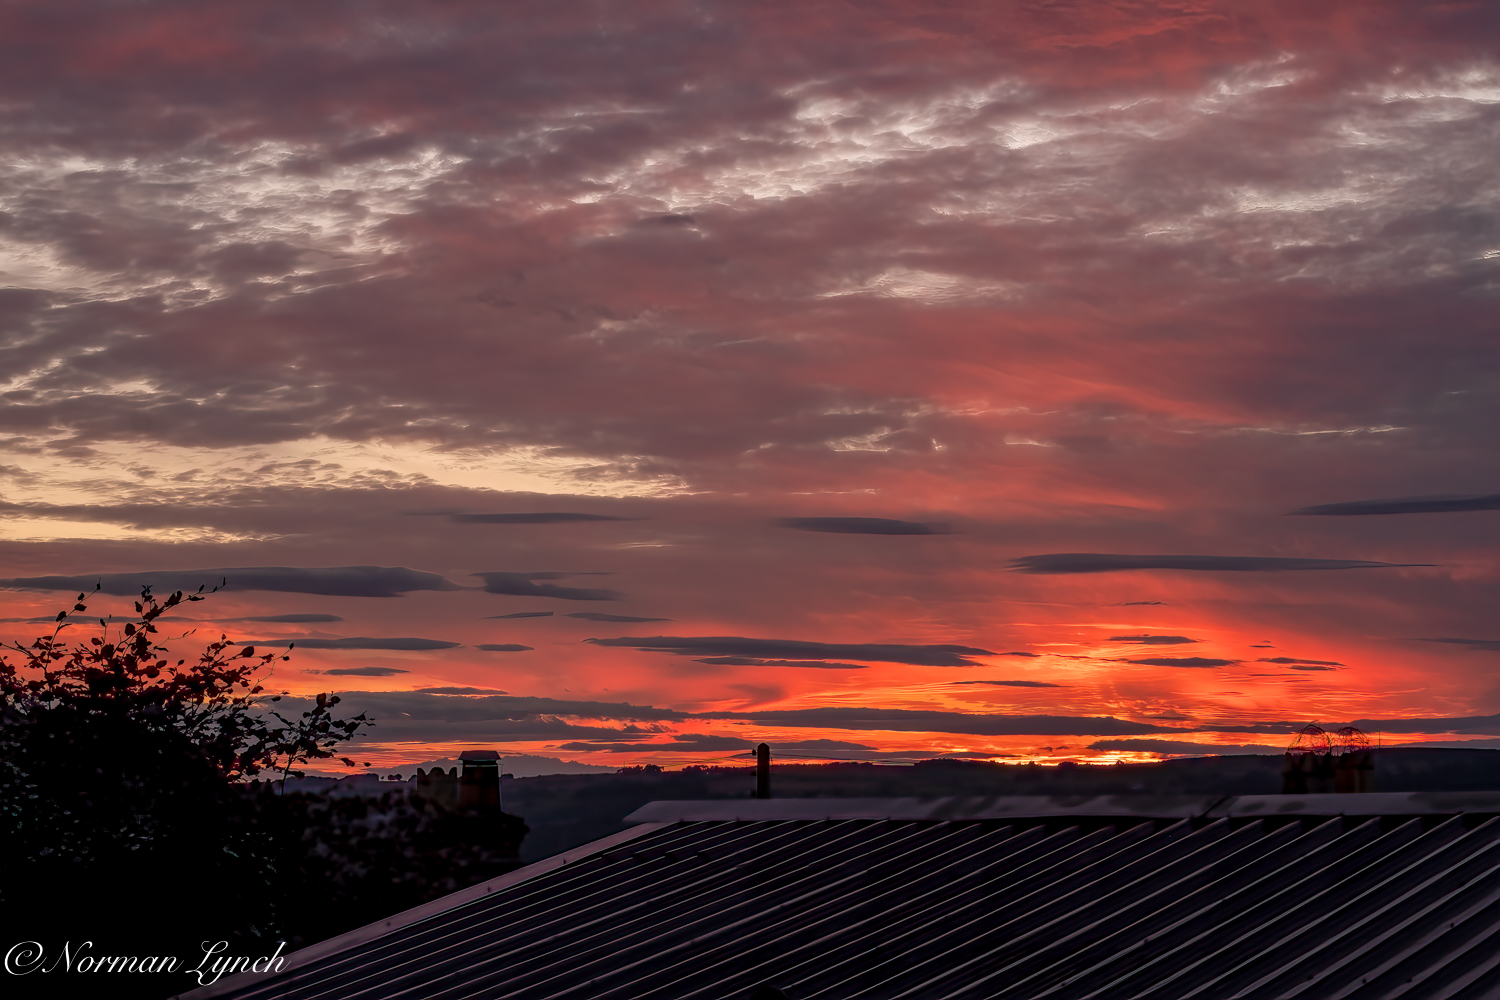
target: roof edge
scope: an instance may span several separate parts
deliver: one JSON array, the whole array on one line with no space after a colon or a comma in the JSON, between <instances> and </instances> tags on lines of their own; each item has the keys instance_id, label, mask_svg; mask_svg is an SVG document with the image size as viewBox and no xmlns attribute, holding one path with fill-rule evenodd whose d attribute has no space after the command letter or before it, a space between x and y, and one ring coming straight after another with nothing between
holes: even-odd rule
<instances>
[{"instance_id":1,"label":"roof edge","mask_svg":"<svg viewBox=\"0 0 1500 1000\"><path fill-rule=\"evenodd\" d=\"M275 974L275 979L293 975L297 969L321 958L347 950L396 930L520 882L565 866L586 857L655 831L669 824L644 822L639 825L512 871L328 939L315 943L285 956L285 966ZM246 971L193 990L172 996L167 1000L207 1000L267 981L270 977L265 973Z\"/></svg>"},{"instance_id":2,"label":"roof edge","mask_svg":"<svg viewBox=\"0 0 1500 1000\"><path fill-rule=\"evenodd\" d=\"M1215 796L1209 795L1006 796L989 797L740 799L687 801L662 800L646 804L624 818L627 823L670 823L687 821L892 820L1034 819L1075 817L1207 818L1288 815L1418 815L1475 812L1500 814L1500 792L1447 792L1437 793L1377 793Z\"/></svg>"}]
</instances>

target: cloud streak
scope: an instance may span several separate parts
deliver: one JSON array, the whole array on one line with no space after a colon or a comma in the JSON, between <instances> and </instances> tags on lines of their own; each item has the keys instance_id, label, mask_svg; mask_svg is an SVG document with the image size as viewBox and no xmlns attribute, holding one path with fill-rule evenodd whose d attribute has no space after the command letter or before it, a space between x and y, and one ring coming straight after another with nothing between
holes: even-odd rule
<instances>
[{"instance_id":1,"label":"cloud streak","mask_svg":"<svg viewBox=\"0 0 1500 1000\"><path fill-rule=\"evenodd\" d=\"M448 521L464 524L495 524L516 525L582 523L637 520L632 518L585 513L565 512L534 512L530 513L453 513L448 515Z\"/></svg>"},{"instance_id":2,"label":"cloud streak","mask_svg":"<svg viewBox=\"0 0 1500 1000\"><path fill-rule=\"evenodd\" d=\"M1349 516L1484 511L1500 509L1500 494L1483 495L1435 496L1353 501L1304 507L1290 512L1295 515Z\"/></svg>"},{"instance_id":3,"label":"cloud streak","mask_svg":"<svg viewBox=\"0 0 1500 1000\"><path fill-rule=\"evenodd\" d=\"M566 587L548 583L538 583L534 581L547 581L582 575L608 575L596 573L587 574L542 571L538 572L482 572L471 574L484 580L483 589L486 593L513 596L538 597L577 601L614 601L624 599L624 595L615 591L603 589Z\"/></svg>"},{"instance_id":4,"label":"cloud streak","mask_svg":"<svg viewBox=\"0 0 1500 1000\"><path fill-rule=\"evenodd\" d=\"M1014 567L1025 574L1075 574L1143 570L1177 570L1215 572L1271 572L1337 570L1431 566L1426 563L1392 563L1358 560L1275 557L1220 556L1212 555L1134 555L1091 553L1057 553L1020 557L1013 561Z\"/></svg>"},{"instance_id":5,"label":"cloud streak","mask_svg":"<svg viewBox=\"0 0 1500 1000\"><path fill-rule=\"evenodd\" d=\"M790 517L780 519L776 522L779 526L796 530L815 532L884 535L932 535L949 533L945 526L928 523L873 517Z\"/></svg>"},{"instance_id":6,"label":"cloud streak","mask_svg":"<svg viewBox=\"0 0 1500 1000\"><path fill-rule=\"evenodd\" d=\"M118 596L138 596L142 586L150 586L158 595L173 591L196 591L199 587L212 588L224 581L235 590L304 593L330 596L391 597L414 591L454 591L462 589L439 575L400 567L346 566L322 568L275 567L238 567L192 570L174 570L0 579L0 587L35 590L89 592L99 583L103 593Z\"/></svg>"},{"instance_id":7,"label":"cloud streak","mask_svg":"<svg viewBox=\"0 0 1500 1000\"><path fill-rule=\"evenodd\" d=\"M949 682L956 685L986 685L1029 688L1058 688L1064 686L1053 683L1025 680L966 680L966 681Z\"/></svg>"},{"instance_id":8,"label":"cloud streak","mask_svg":"<svg viewBox=\"0 0 1500 1000\"><path fill-rule=\"evenodd\" d=\"M1134 659L1127 661L1134 664L1182 668L1214 668L1236 664L1239 661L1224 659L1200 657L1155 657L1149 658Z\"/></svg>"},{"instance_id":9,"label":"cloud streak","mask_svg":"<svg viewBox=\"0 0 1500 1000\"><path fill-rule=\"evenodd\" d=\"M795 667L829 669L868 669L868 665L832 662L820 660L765 659L741 656L720 656L718 657L698 658L695 662L716 665L770 667Z\"/></svg>"},{"instance_id":10,"label":"cloud streak","mask_svg":"<svg viewBox=\"0 0 1500 1000\"><path fill-rule=\"evenodd\" d=\"M1450 644L1464 646L1474 650L1500 651L1500 640L1475 639L1463 638L1432 638L1420 640L1426 642Z\"/></svg>"},{"instance_id":11,"label":"cloud streak","mask_svg":"<svg viewBox=\"0 0 1500 1000\"><path fill-rule=\"evenodd\" d=\"M817 660L840 659L946 667L979 666L971 657L995 655L988 650L957 645L841 644L806 641L733 637L655 637L592 638L583 641L599 646L632 648L655 652L666 652L681 656L732 656L792 660Z\"/></svg>"},{"instance_id":12,"label":"cloud streak","mask_svg":"<svg viewBox=\"0 0 1500 1000\"><path fill-rule=\"evenodd\" d=\"M307 637L289 640L279 639L246 640L246 643L275 647L294 645L299 649L320 650L378 650L401 651L426 651L458 648L462 643L414 637L392 637L388 638L370 637L320 638Z\"/></svg>"}]
</instances>

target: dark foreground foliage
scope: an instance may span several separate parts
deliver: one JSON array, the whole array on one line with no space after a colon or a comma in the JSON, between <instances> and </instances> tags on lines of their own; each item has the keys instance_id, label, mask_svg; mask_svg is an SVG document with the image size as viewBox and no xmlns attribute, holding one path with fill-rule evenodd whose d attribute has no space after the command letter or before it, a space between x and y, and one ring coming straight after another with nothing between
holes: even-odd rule
<instances>
[{"instance_id":1,"label":"dark foreground foliage","mask_svg":"<svg viewBox=\"0 0 1500 1000\"><path fill-rule=\"evenodd\" d=\"M370 720L336 718L337 697L322 696L299 718L288 719L269 709L256 675L276 658L221 638L192 663L171 660L156 639L154 621L164 610L200 595L155 600L147 591L137 608L142 618L119 632L67 645L61 630L18 648L19 662L0 660L0 934L0 953L34 940L48 958L27 976L4 975L6 995L167 997L198 985L184 970L200 962L205 945L224 940L226 955L268 956L284 941L285 953L513 869L525 826L518 818L497 813L455 813L400 791L373 798L278 794L280 781L244 781L258 774L289 775L300 762L329 757ZM84 976L54 965L68 946L76 956L177 956L177 973Z\"/></svg>"}]
</instances>

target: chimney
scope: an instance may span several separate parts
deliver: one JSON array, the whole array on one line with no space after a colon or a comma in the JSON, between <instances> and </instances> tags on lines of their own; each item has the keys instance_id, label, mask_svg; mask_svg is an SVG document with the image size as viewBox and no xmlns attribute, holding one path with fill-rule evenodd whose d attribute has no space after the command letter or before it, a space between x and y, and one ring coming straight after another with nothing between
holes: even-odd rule
<instances>
[{"instance_id":1,"label":"chimney","mask_svg":"<svg viewBox=\"0 0 1500 1000\"><path fill-rule=\"evenodd\" d=\"M493 750L473 750L461 752L460 757L462 772L459 780L458 808L463 809L500 809L499 753Z\"/></svg>"},{"instance_id":2,"label":"chimney","mask_svg":"<svg viewBox=\"0 0 1500 1000\"><path fill-rule=\"evenodd\" d=\"M770 799L770 748L768 744L762 742L756 748L757 769L756 767L757 782L756 795L757 799Z\"/></svg>"}]
</instances>

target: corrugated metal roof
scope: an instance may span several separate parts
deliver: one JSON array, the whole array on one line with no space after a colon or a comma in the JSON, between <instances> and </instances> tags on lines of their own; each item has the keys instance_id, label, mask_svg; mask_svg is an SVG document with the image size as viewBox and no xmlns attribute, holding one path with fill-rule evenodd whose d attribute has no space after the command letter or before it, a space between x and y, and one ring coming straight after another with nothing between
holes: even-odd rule
<instances>
[{"instance_id":1,"label":"corrugated metal roof","mask_svg":"<svg viewBox=\"0 0 1500 1000\"><path fill-rule=\"evenodd\" d=\"M742 821L842 819L1006 819L1080 817L1208 818L1283 815L1332 816L1352 811L1358 815L1421 815L1469 812L1500 814L1500 792L1399 793L1210 796L1196 795L1016 796L985 797L758 799L655 801L626 816L626 822L677 822L687 820L733 820Z\"/></svg>"},{"instance_id":2,"label":"corrugated metal roof","mask_svg":"<svg viewBox=\"0 0 1500 1000\"><path fill-rule=\"evenodd\" d=\"M625 1000L631 998L730 1000L770 983L795 1000L927 998L1154 998L1500 998L1500 819L1472 800L1468 811L1421 808L1399 813L1375 796L1338 796L1343 811L1372 812L1349 816L1278 808L1313 796L1256 796L1254 804L1212 800L1202 814L1179 816L1180 803L1142 807L1165 816L1076 812L1081 801L1050 815L989 818L813 818L699 819L650 824L544 863L302 952L275 979L250 974L189 995L293 1000L460 1000ZM774 799L754 807L810 808Z\"/></svg>"}]
</instances>

